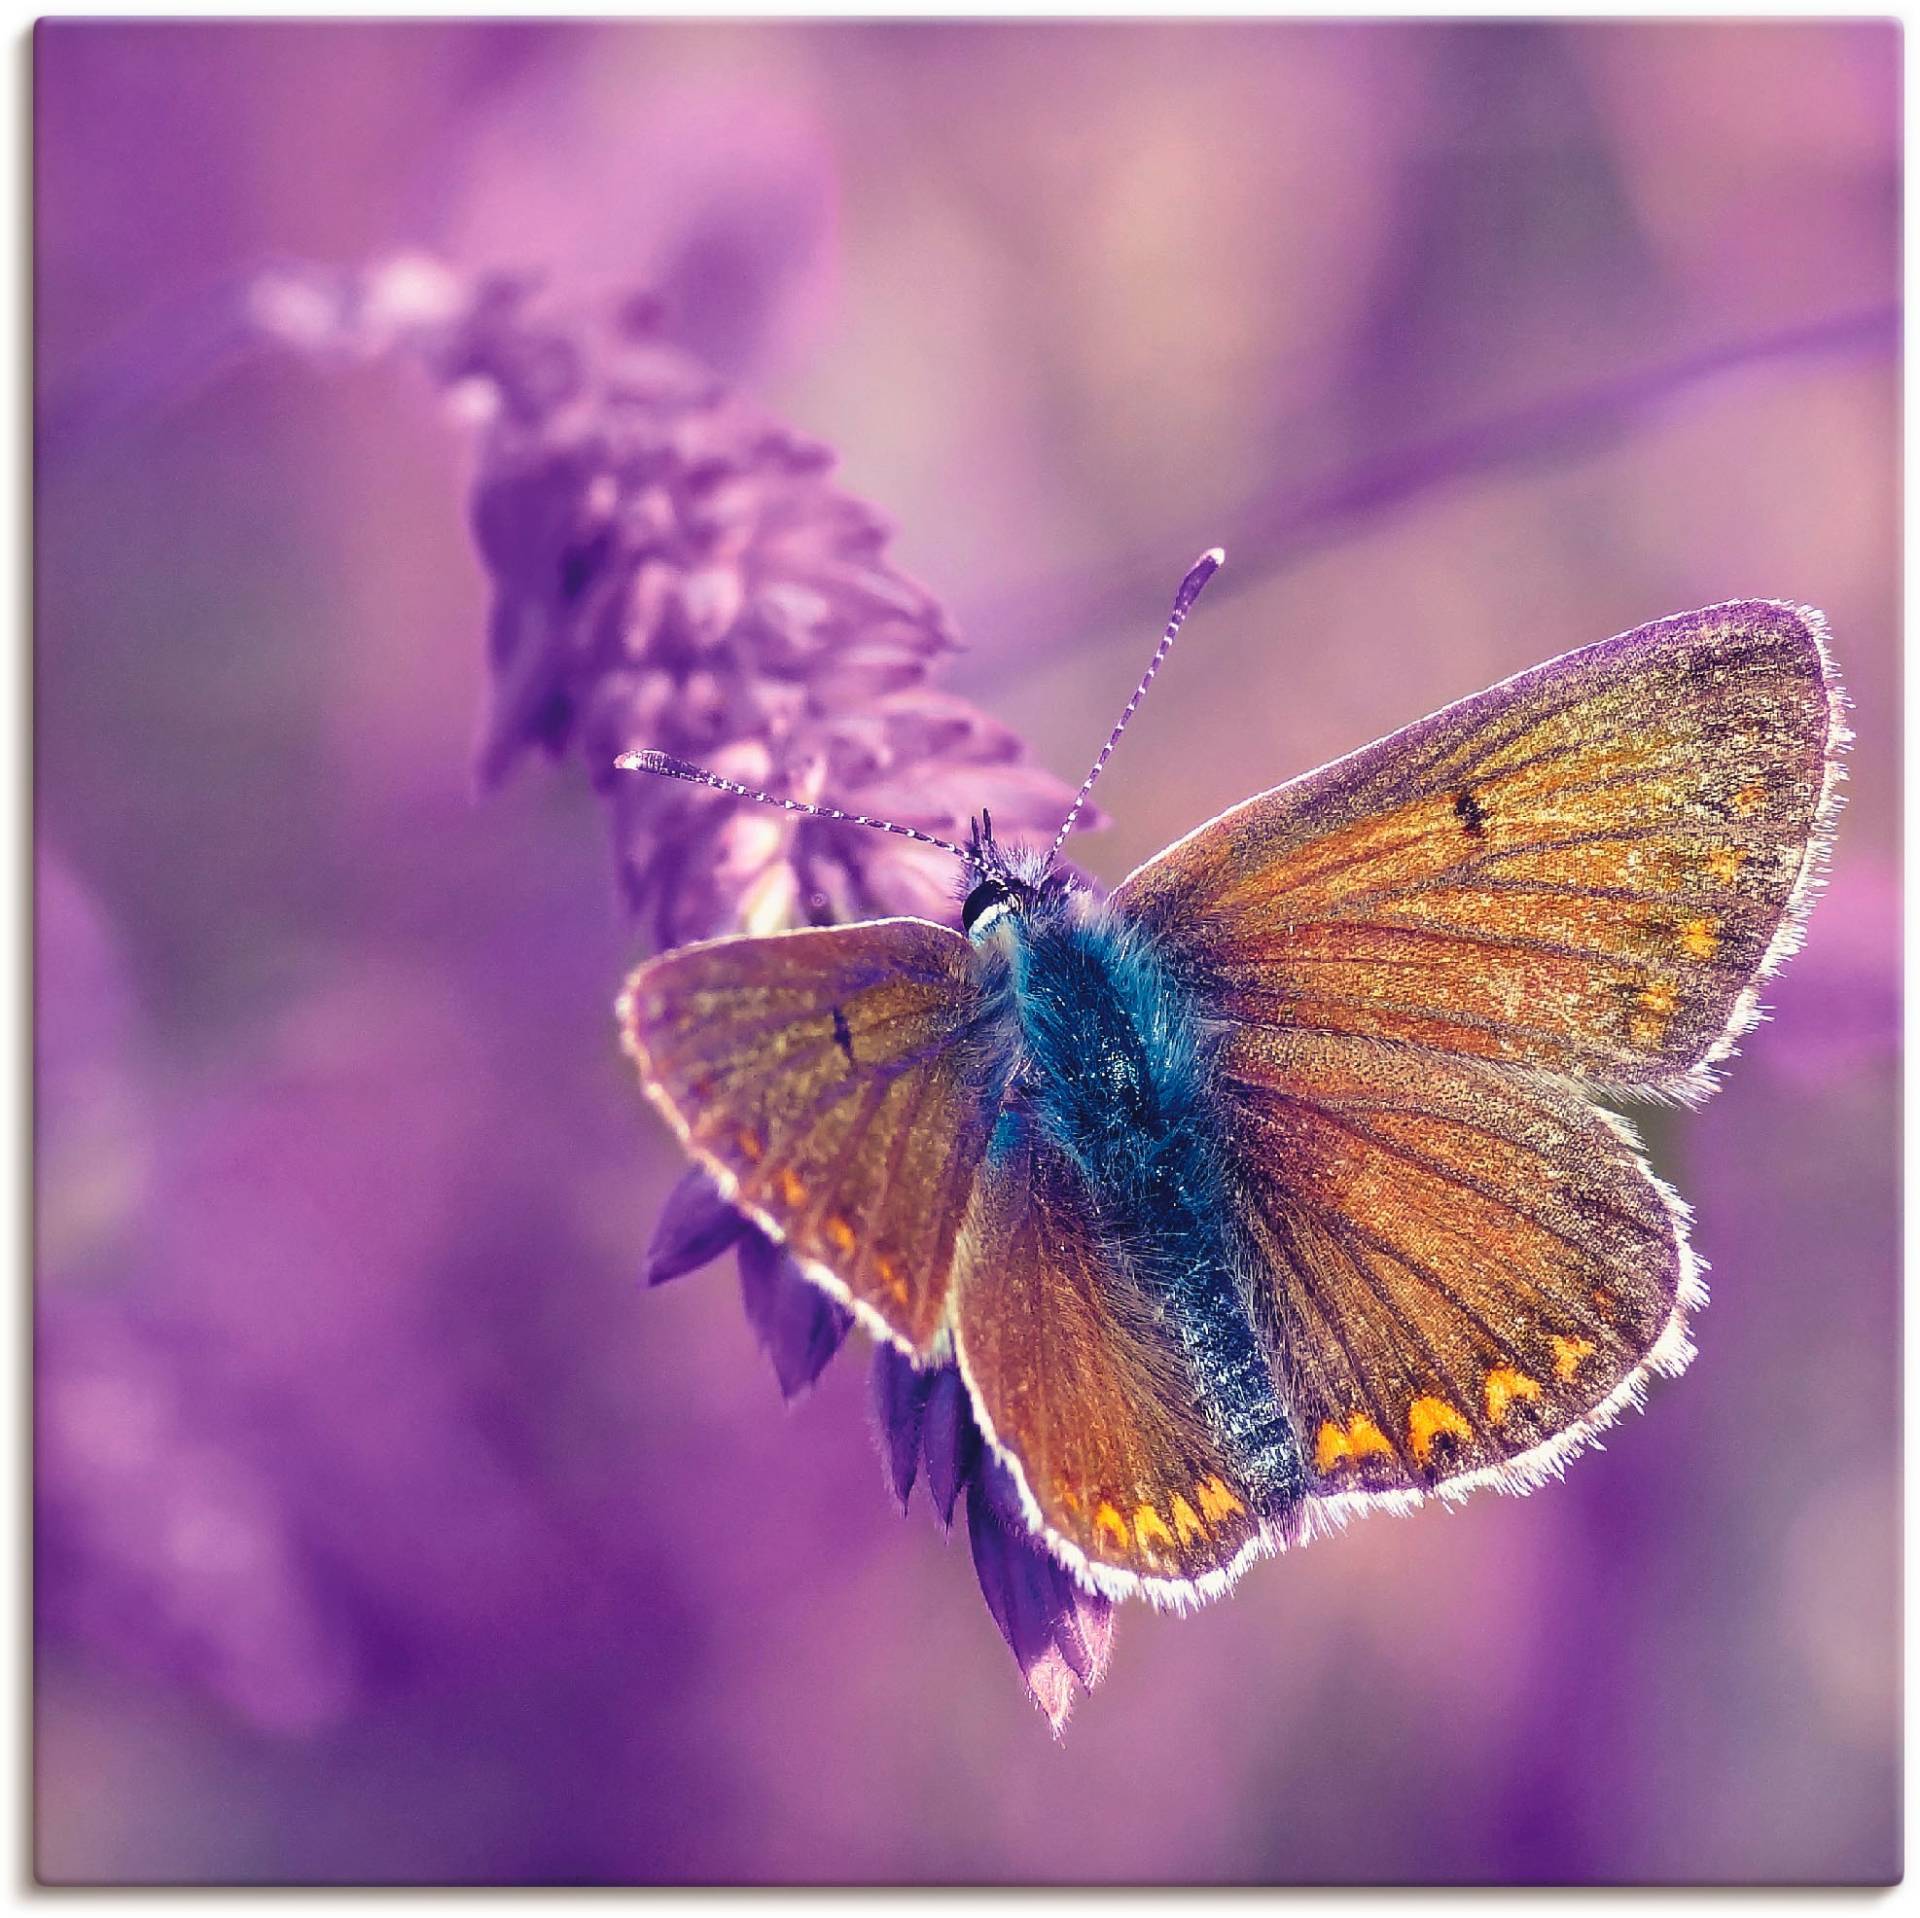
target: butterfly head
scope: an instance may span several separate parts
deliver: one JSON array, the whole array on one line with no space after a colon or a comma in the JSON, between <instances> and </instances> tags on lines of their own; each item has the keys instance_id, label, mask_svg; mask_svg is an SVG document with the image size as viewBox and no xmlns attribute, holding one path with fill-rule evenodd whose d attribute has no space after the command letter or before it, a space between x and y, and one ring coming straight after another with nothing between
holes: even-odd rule
<instances>
[{"instance_id":1,"label":"butterfly head","mask_svg":"<svg viewBox=\"0 0 1920 1918\"><path fill-rule=\"evenodd\" d=\"M991 815L984 810L974 821L967 848L964 899L961 911L962 930L975 945L986 945L1000 928L1009 928L1065 902L1074 887L1069 873L1055 867L1049 854L1028 846L1003 846L993 837Z\"/></svg>"},{"instance_id":2,"label":"butterfly head","mask_svg":"<svg viewBox=\"0 0 1920 1918\"><path fill-rule=\"evenodd\" d=\"M1037 915L1062 911L1081 890L1066 872L1056 869L1056 861L1122 734L1144 698L1195 600L1225 559L1224 550L1215 547L1201 556L1180 583L1170 618L1143 677L1078 792L1050 848L1044 853L1021 847L1001 848L993 838L990 815L983 811L974 822L967 847L959 852L969 874L962 912L962 928L976 946L988 943L1001 928L1011 929Z\"/></svg>"}]
</instances>

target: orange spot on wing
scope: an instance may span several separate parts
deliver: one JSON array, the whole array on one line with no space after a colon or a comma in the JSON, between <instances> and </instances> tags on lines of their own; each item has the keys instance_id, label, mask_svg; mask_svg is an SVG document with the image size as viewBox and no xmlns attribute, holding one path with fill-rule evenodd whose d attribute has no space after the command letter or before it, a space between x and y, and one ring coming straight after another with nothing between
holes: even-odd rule
<instances>
[{"instance_id":1,"label":"orange spot on wing","mask_svg":"<svg viewBox=\"0 0 1920 1918\"><path fill-rule=\"evenodd\" d=\"M1537 1381L1511 1367L1500 1367L1489 1371L1485 1380L1485 1398L1488 1417L1496 1423L1503 1420L1511 1404L1517 1400L1538 1400L1542 1389Z\"/></svg>"},{"instance_id":2,"label":"orange spot on wing","mask_svg":"<svg viewBox=\"0 0 1920 1918\"><path fill-rule=\"evenodd\" d=\"M1654 980L1637 993L1635 1003L1643 1010L1630 1021L1630 1037L1635 1044L1646 1050L1652 1050L1658 1046L1677 1006L1677 996L1670 982Z\"/></svg>"},{"instance_id":3,"label":"orange spot on wing","mask_svg":"<svg viewBox=\"0 0 1920 1918\"><path fill-rule=\"evenodd\" d=\"M1103 1502L1097 1509L1093 1517L1096 1530L1109 1534L1121 1549L1126 1549L1130 1543L1130 1535L1126 1521L1110 1502Z\"/></svg>"},{"instance_id":4,"label":"orange spot on wing","mask_svg":"<svg viewBox=\"0 0 1920 1918\"><path fill-rule=\"evenodd\" d=\"M734 1144L742 1156L751 1163L756 1163L764 1156L765 1146L761 1136L753 1127L743 1126L737 1129L734 1136Z\"/></svg>"},{"instance_id":5,"label":"orange spot on wing","mask_svg":"<svg viewBox=\"0 0 1920 1918\"><path fill-rule=\"evenodd\" d=\"M1730 804L1734 811L1743 815L1750 814L1757 810L1766 799L1766 787L1764 782L1751 782L1732 793Z\"/></svg>"},{"instance_id":6,"label":"orange spot on wing","mask_svg":"<svg viewBox=\"0 0 1920 1918\"><path fill-rule=\"evenodd\" d=\"M1719 937L1712 921L1704 917L1686 920L1680 927L1679 938L1682 948L1692 957L1703 960L1712 958L1719 946Z\"/></svg>"},{"instance_id":7,"label":"orange spot on wing","mask_svg":"<svg viewBox=\"0 0 1920 1918\"><path fill-rule=\"evenodd\" d=\"M1583 1338L1566 1338L1555 1334L1551 1341L1554 1354L1554 1372L1561 1381L1571 1381L1583 1360L1595 1352L1593 1343Z\"/></svg>"},{"instance_id":8,"label":"orange spot on wing","mask_svg":"<svg viewBox=\"0 0 1920 1918\"><path fill-rule=\"evenodd\" d=\"M1244 1513L1245 1507L1231 1492L1218 1476L1212 1476L1196 1485L1196 1493L1201 1511L1207 1520L1217 1523L1235 1514Z\"/></svg>"},{"instance_id":9,"label":"orange spot on wing","mask_svg":"<svg viewBox=\"0 0 1920 1918\"><path fill-rule=\"evenodd\" d=\"M1409 1442L1415 1458L1422 1465L1429 1463L1435 1443L1444 1434L1466 1441L1472 1438L1471 1426L1459 1411L1442 1398L1430 1395L1414 1400L1409 1409Z\"/></svg>"},{"instance_id":10,"label":"orange spot on wing","mask_svg":"<svg viewBox=\"0 0 1920 1918\"><path fill-rule=\"evenodd\" d=\"M840 1214L831 1214L823 1222L822 1231L830 1246L838 1253L843 1256L851 1252L856 1244L856 1236L849 1222Z\"/></svg>"},{"instance_id":11,"label":"orange spot on wing","mask_svg":"<svg viewBox=\"0 0 1920 1918\"><path fill-rule=\"evenodd\" d=\"M881 1252L874 1255L873 1264L875 1272L883 1285L897 1303L905 1305L908 1295L908 1287L896 1261L887 1253Z\"/></svg>"},{"instance_id":12,"label":"orange spot on wing","mask_svg":"<svg viewBox=\"0 0 1920 1918\"><path fill-rule=\"evenodd\" d=\"M1712 877L1723 883L1731 883L1738 875L1749 855L1744 848L1718 847L1709 853L1706 861L1708 870Z\"/></svg>"},{"instance_id":13,"label":"orange spot on wing","mask_svg":"<svg viewBox=\"0 0 1920 1918\"><path fill-rule=\"evenodd\" d=\"M1157 1542L1170 1549L1175 1545L1174 1537L1155 1507L1144 1502L1136 1511L1134 1517L1134 1530L1140 1549L1145 1553Z\"/></svg>"},{"instance_id":14,"label":"orange spot on wing","mask_svg":"<svg viewBox=\"0 0 1920 1918\"><path fill-rule=\"evenodd\" d=\"M1394 1447L1375 1422L1363 1413L1355 1412L1344 1427L1333 1421L1323 1422L1317 1436L1315 1452L1316 1469L1324 1475L1345 1464L1357 1464L1370 1454L1394 1458Z\"/></svg>"},{"instance_id":15,"label":"orange spot on wing","mask_svg":"<svg viewBox=\"0 0 1920 1918\"><path fill-rule=\"evenodd\" d=\"M790 1167L782 1166L776 1172L775 1181L781 1201L789 1207L799 1207L806 1199L806 1186Z\"/></svg>"},{"instance_id":16,"label":"orange spot on wing","mask_svg":"<svg viewBox=\"0 0 1920 1918\"><path fill-rule=\"evenodd\" d=\"M1184 1498L1177 1494L1172 1497L1170 1507L1178 1542L1184 1546L1194 1539L1206 1537L1205 1529L1197 1515Z\"/></svg>"}]
</instances>

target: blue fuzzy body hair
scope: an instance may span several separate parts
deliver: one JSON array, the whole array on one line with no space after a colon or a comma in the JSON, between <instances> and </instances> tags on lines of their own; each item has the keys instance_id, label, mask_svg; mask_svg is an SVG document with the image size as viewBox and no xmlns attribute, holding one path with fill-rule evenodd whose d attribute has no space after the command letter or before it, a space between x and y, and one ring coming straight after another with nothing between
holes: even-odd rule
<instances>
[{"instance_id":1,"label":"blue fuzzy body hair","mask_svg":"<svg viewBox=\"0 0 1920 1918\"><path fill-rule=\"evenodd\" d=\"M1010 978L1025 1058L1025 1090L1034 1119L1081 1173L1102 1238L1185 1363L1198 1404L1264 1510L1278 1511L1301 1497L1305 1476L1297 1438L1277 1396L1274 1359L1254 1326L1236 1274L1245 1263L1230 1229L1228 1160L1208 1086L1206 1042L1194 1011L1142 936L1089 894L1073 890L1046 902L1022 923L1012 943Z\"/></svg>"}]
</instances>

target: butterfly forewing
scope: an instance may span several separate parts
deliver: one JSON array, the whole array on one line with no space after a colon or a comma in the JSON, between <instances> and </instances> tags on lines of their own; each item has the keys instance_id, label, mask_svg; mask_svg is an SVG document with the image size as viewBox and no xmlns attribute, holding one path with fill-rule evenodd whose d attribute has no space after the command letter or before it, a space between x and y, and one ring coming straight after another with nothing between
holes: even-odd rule
<instances>
[{"instance_id":1,"label":"butterfly forewing","mask_svg":"<svg viewBox=\"0 0 1920 1918\"><path fill-rule=\"evenodd\" d=\"M1289 1401L1320 1497L1416 1491L1487 1477L1524 1485L1626 1401L1649 1365L1677 1371L1688 1356L1684 1319L1700 1294L1678 1204L1646 1171L1621 1123L1594 1110L1570 1085L1468 1060L1422 1055L1350 1036L1244 1030L1223 1046L1219 1083L1245 1219L1257 1253Z\"/></svg>"},{"instance_id":2,"label":"butterfly forewing","mask_svg":"<svg viewBox=\"0 0 1920 1918\"><path fill-rule=\"evenodd\" d=\"M903 919L709 943L676 951L639 968L621 998L622 1027L648 1093L729 1197L789 1244L811 1276L862 1309L876 1329L924 1354L941 1330L954 1248L1009 1060L1004 1009L978 986L965 940L930 922Z\"/></svg>"},{"instance_id":3,"label":"butterfly forewing","mask_svg":"<svg viewBox=\"0 0 1920 1918\"><path fill-rule=\"evenodd\" d=\"M1069 1560L1083 1561L1096 1581L1124 1591L1137 1579L1194 1589L1234 1566L1260 1528L1250 1492L1195 1405L1190 1379L1166 1326L1129 1276L1124 1256L1100 1227L1092 1197L1063 1151L1017 1111L1004 1118L979 1181L955 1277L955 1349L987 1429L1017 1467L1037 1517Z\"/></svg>"},{"instance_id":4,"label":"butterfly forewing","mask_svg":"<svg viewBox=\"0 0 1920 1918\"><path fill-rule=\"evenodd\" d=\"M1841 704L1815 615L1767 602L1743 602L1665 620L1543 666L1229 811L1140 868L1112 902L1155 937L1213 1017L1258 1025L1357 1034L1556 1070L1625 1089L1690 1092L1753 1015L1752 989L1791 944L1833 809Z\"/></svg>"}]
</instances>

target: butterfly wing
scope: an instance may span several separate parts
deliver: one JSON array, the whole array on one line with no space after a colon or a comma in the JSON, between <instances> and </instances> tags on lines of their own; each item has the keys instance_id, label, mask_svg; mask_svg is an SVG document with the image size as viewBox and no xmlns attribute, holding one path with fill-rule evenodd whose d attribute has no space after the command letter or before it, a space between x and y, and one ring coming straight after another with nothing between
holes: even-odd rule
<instances>
[{"instance_id":1,"label":"butterfly wing","mask_svg":"<svg viewBox=\"0 0 1920 1918\"><path fill-rule=\"evenodd\" d=\"M980 985L966 940L946 928L910 918L754 937L725 938L676 950L638 968L619 1002L622 1030L649 1097L729 1199L789 1246L810 1278L856 1309L872 1330L921 1355L942 1327L955 1245L1004 1082L1010 1048L1003 1002Z\"/></svg>"},{"instance_id":2,"label":"butterfly wing","mask_svg":"<svg viewBox=\"0 0 1920 1918\"><path fill-rule=\"evenodd\" d=\"M1031 1519L1057 1554L1116 1596L1144 1586L1158 1597L1190 1598L1223 1586L1262 1530L1247 1486L1200 1413L1173 1339L1101 1227L1085 1183L1062 1150L1025 1114L1011 1109L1000 1122L976 1187L956 1272L953 1300L955 1352L988 1439L1016 1467Z\"/></svg>"},{"instance_id":3,"label":"butterfly wing","mask_svg":"<svg viewBox=\"0 0 1920 1918\"><path fill-rule=\"evenodd\" d=\"M1234 1164L1233 1184L1257 1268L1271 1276L1260 1297L1317 1500L1346 1503L1494 1483L1518 1490L1539 1480L1636 1398L1649 1371L1679 1372L1690 1356L1686 1316L1704 1297L1679 1201L1647 1171L1623 1123L1596 1110L1569 1083L1463 1058L1416 1054L1351 1035L1239 1029L1222 1044L1215 1083Z\"/></svg>"},{"instance_id":4,"label":"butterfly wing","mask_svg":"<svg viewBox=\"0 0 1920 1918\"><path fill-rule=\"evenodd\" d=\"M1148 931L1212 1018L1413 1043L1436 1052L1521 1063L1630 1091L1693 1095L1756 1015L1756 986L1794 946L1836 809L1842 702L1817 614L1770 602L1740 602L1667 619L1542 666L1223 814L1136 870L1111 903Z\"/></svg>"}]
</instances>

